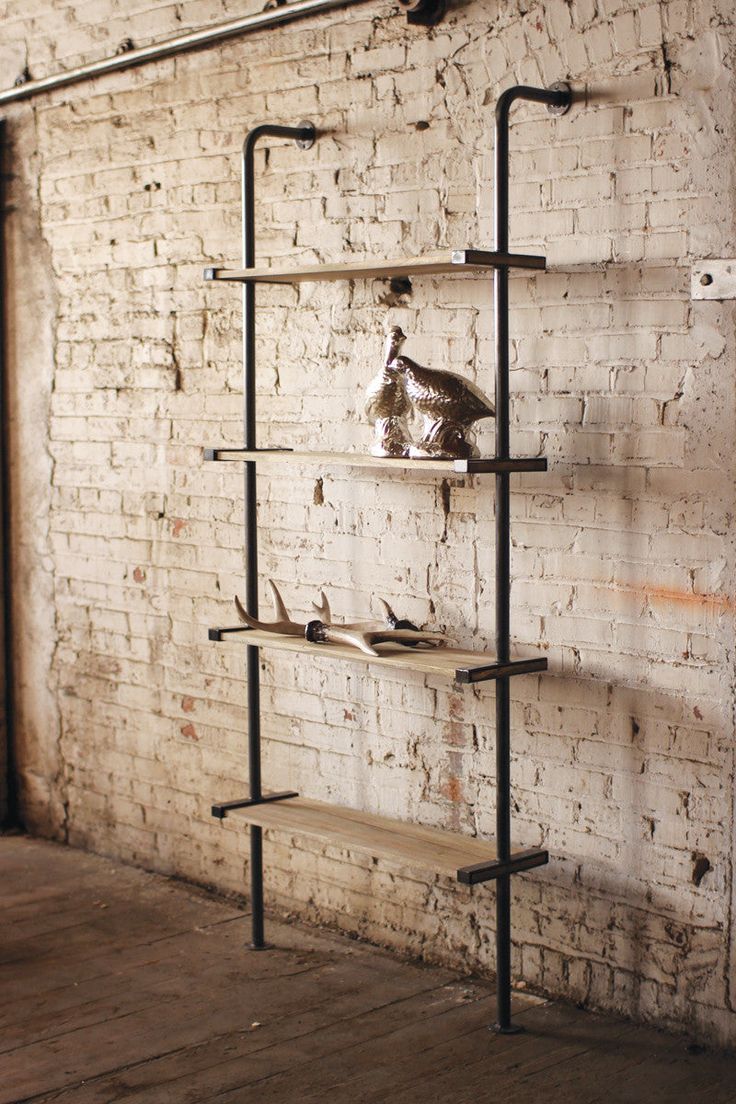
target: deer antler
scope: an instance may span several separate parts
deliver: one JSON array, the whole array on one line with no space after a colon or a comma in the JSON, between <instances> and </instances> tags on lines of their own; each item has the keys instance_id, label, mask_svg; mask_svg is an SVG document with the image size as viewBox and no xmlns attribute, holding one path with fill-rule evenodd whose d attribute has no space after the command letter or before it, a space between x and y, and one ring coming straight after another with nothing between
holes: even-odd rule
<instances>
[{"instance_id":1,"label":"deer antler","mask_svg":"<svg viewBox=\"0 0 736 1104\"><path fill-rule=\"evenodd\" d=\"M305 637L310 641L316 643L330 643L345 644L356 647L371 657L379 657L380 653L373 646L380 643L396 643L408 646L420 646L435 647L440 646L449 639L443 634L437 632L403 629L362 630L351 626L336 626L326 625L319 621L312 621L306 628Z\"/></svg>"},{"instance_id":2,"label":"deer antler","mask_svg":"<svg viewBox=\"0 0 736 1104\"><path fill-rule=\"evenodd\" d=\"M412 628L416 630L416 626L406 622L400 623L388 604L382 599L378 599L386 614L382 620L369 620L342 624L334 626L338 628L365 631L376 631L388 628ZM312 607L322 623L326 625L333 625L333 620L329 601L324 591L320 591L320 604L313 602Z\"/></svg>"},{"instance_id":3,"label":"deer antler","mask_svg":"<svg viewBox=\"0 0 736 1104\"><path fill-rule=\"evenodd\" d=\"M378 603L383 610L385 623L393 628L398 620L389 604L383 598L377 598Z\"/></svg>"},{"instance_id":4,"label":"deer antler","mask_svg":"<svg viewBox=\"0 0 736 1104\"><path fill-rule=\"evenodd\" d=\"M385 614L385 623L371 621L332 625L330 604L323 591L320 605L313 603L314 609L322 616L305 624L292 620L274 581L268 580L277 620L270 622L262 621L247 612L237 596L235 602L239 618L250 628L270 633L305 637L309 642L343 644L355 647L371 657L379 657L374 645L382 643L395 643L410 647L434 647L442 645L448 638L443 633L420 630L410 622L399 620L385 600L379 599Z\"/></svg>"},{"instance_id":5,"label":"deer antler","mask_svg":"<svg viewBox=\"0 0 736 1104\"><path fill-rule=\"evenodd\" d=\"M319 605L313 602L312 605L314 611L318 614L321 621L326 624L331 624L332 620L331 610L329 601L323 590L320 593L321 601Z\"/></svg>"},{"instance_id":6,"label":"deer antler","mask_svg":"<svg viewBox=\"0 0 736 1104\"><path fill-rule=\"evenodd\" d=\"M252 629L256 629L268 632L299 636L305 632L306 624L292 621L274 581L268 580L277 621L271 622L261 621L247 612L236 595L235 603L239 618Z\"/></svg>"}]
</instances>

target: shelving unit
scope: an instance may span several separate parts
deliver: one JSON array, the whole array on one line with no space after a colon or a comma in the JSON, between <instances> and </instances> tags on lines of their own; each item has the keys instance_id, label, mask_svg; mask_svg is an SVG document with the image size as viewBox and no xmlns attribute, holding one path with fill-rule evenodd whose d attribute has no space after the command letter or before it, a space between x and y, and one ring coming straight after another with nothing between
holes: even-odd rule
<instances>
[{"instance_id":1,"label":"shelving unit","mask_svg":"<svg viewBox=\"0 0 736 1104\"><path fill-rule=\"evenodd\" d=\"M254 148L261 137L290 138L302 149L310 149L317 135L313 124L303 122L294 127L265 124L252 130L245 139L242 156L243 268L206 268L205 279L215 282L237 282L243 286L244 447L205 448L205 459L244 463L246 571L245 605L249 613L258 617L257 470L263 464L313 466L325 471L339 466L372 469L381 477L398 470L440 475L492 473L496 482L496 654L447 648L420 650L384 645L376 658L343 645L310 643L302 638L249 629L242 625L209 629L210 640L233 640L245 644L248 712L249 797L215 803L211 811L216 818L238 817L250 826L252 949L264 949L262 832L265 828L310 836L357 852L448 875L467 885L496 880L497 1031L506 1035L517 1030L511 1021L511 982L510 875L547 863L549 854L543 849L512 851L510 828L510 677L546 670L544 656L512 659L510 629L510 475L516 472L547 470L543 457L512 458L509 454L509 382L508 269L545 269L545 258L508 252L508 132L510 107L518 98L545 104L550 114L565 114L573 98L567 84L542 89L517 86L505 91L497 102L495 136L495 250L449 250L415 258L260 268L255 267L254 184ZM352 453L294 452L288 449L256 447L255 284L391 278L396 276L463 275L494 279L496 445L494 457L466 460L388 460ZM409 670L466 683L494 680L496 691L496 840L483 840L310 800L292 791L271 794L263 790L261 774L259 653L262 646L298 654L302 662L325 657L345 662L367 662L378 669Z\"/></svg>"}]
</instances>

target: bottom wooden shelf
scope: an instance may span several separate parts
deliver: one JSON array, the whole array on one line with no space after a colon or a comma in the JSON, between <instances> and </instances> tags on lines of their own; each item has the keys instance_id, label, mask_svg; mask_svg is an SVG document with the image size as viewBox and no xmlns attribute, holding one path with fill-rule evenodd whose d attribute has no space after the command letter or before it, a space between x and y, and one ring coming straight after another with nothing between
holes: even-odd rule
<instances>
[{"instance_id":1,"label":"bottom wooden shelf","mask_svg":"<svg viewBox=\"0 0 736 1104\"><path fill-rule=\"evenodd\" d=\"M543 864L548 861L548 853L539 849L513 853L505 862L498 861L495 842L379 816L369 813L294 796L252 804L244 802L242 807L233 807L233 803L212 806L213 815L221 818L227 815L264 828L316 837L332 845L452 876L467 884L473 884Z\"/></svg>"}]
</instances>

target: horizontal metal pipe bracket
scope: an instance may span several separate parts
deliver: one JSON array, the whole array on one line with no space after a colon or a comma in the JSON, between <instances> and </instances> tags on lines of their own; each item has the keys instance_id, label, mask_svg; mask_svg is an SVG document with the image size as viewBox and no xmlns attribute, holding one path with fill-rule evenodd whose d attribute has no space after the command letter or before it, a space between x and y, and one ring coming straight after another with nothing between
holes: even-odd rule
<instances>
[{"instance_id":1,"label":"horizontal metal pipe bracket","mask_svg":"<svg viewBox=\"0 0 736 1104\"><path fill-rule=\"evenodd\" d=\"M241 624L242 625L208 628L208 640L216 642L221 642L225 639L227 635L237 633L251 631L247 625Z\"/></svg>"},{"instance_id":2,"label":"horizontal metal pipe bracket","mask_svg":"<svg viewBox=\"0 0 736 1104\"><path fill-rule=\"evenodd\" d=\"M460 668L455 673L455 682L462 684L468 684L543 671L548 668L548 660L544 658L533 658L533 659L510 661L506 663L498 663L469 668Z\"/></svg>"},{"instance_id":3,"label":"horizontal metal pipe bracket","mask_svg":"<svg viewBox=\"0 0 736 1104\"><path fill-rule=\"evenodd\" d=\"M203 457L205 461L213 461L223 459L221 453L226 453L230 454L239 453L256 452L264 455L265 458L274 453L281 454L287 452L289 453L295 451L290 448L275 447L267 448L259 448L252 450L248 450L242 447L221 446L216 448L209 447L205 447L203 451ZM230 459L229 455L226 459Z\"/></svg>"},{"instance_id":4,"label":"horizontal metal pipe bracket","mask_svg":"<svg viewBox=\"0 0 736 1104\"><path fill-rule=\"evenodd\" d=\"M458 869L457 880L463 884L472 885L499 878L547 864L549 860L549 854L547 850L530 849L510 854L509 859L469 865Z\"/></svg>"},{"instance_id":5,"label":"horizontal metal pipe bracket","mask_svg":"<svg viewBox=\"0 0 736 1104\"><path fill-rule=\"evenodd\" d=\"M260 798L251 798L213 804L211 808L211 815L216 818L221 819L225 819L228 813L233 810L264 804L297 797L299 796L297 792L291 791L280 792L262 795Z\"/></svg>"},{"instance_id":6,"label":"horizontal metal pipe bracket","mask_svg":"<svg viewBox=\"0 0 736 1104\"><path fill-rule=\"evenodd\" d=\"M548 471L548 460L542 457L516 458L501 459L491 458L481 458L459 459L454 461L454 470L460 474L519 472L525 471L544 472Z\"/></svg>"}]
</instances>

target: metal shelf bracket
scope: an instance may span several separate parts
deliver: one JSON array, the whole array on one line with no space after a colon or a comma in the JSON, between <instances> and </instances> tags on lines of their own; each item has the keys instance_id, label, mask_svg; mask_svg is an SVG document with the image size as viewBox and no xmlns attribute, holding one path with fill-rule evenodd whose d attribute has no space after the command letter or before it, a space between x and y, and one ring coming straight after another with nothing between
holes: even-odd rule
<instances>
[{"instance_id":1,"label":"metal shelf bracket","mask_svg":"<svg viewBox=\"0 0 736 1104\"><path fill-rule=\"evenodd\" d=\"M211 815L218 819L225 819L230 811L262 804L298 797L298 793L294 791L284 791L269 794L254 798L241 799L213 804L211 808Z\"/></svg>"}]
</instances>

